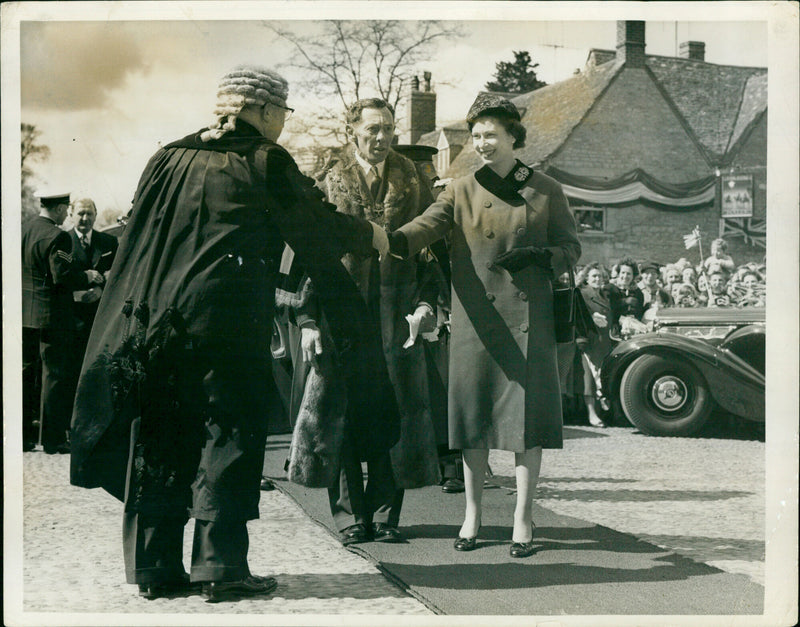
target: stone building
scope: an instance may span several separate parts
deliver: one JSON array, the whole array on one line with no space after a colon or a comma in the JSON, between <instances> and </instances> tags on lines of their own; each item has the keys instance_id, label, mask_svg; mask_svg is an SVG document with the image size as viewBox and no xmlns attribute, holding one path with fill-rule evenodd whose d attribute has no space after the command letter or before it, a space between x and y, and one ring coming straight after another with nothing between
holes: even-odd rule
<instances>
[{"instance_id":1,"label":"stone building","mask_svg":"<svg viewBox=\"0 0 800 627\"><path fill-rule=\"evenodd\" d=\"M698 262L698 250L685 251L682 237L698 225L703 236L704 256L711 240L723 234L736 263L764 260L766 222L767 68L716 65L706 62L703 42L682 43L679 58L645 54L645 23L640 21L618 22L616 51L591 49L584 67L566 80L511 98L521 111L528 133L527 146L517 152L519 159L561 181L580 226L584 261L598 260L610 263L624 255L665 263L684 256ZM480 165L464 121L436 128L434 120L428 119L428 132L419 135L417 143L439 148L434 161L440 178L452 178L474 171ZM417 120L415 131L426 128Z\"/></svg>"}]
</instances>

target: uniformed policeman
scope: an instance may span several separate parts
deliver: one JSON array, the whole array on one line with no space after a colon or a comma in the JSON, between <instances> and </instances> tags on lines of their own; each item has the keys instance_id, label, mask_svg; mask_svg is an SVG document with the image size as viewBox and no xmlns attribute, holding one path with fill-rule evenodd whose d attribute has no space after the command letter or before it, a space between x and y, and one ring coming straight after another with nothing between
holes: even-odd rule
<instances>
[{"instance_id":1,"label":"uniformed policeman","mask_svg":"<svg viewBox=\"0 0 800 627\"><path fill-rule=\"evenodd\" d=\"M95 270L80 271L72 260L72 242L69 233L59 228L66 218L69 206L69 193L49 194L39 194L41 207L39 215L22 227L22 248L23 376L24 393L23 398L27 400L23 413L23 450L32 450L36 438L32 424L31 386L35 385L38 352L42 368L40 408L41 440L45 453L69 453L68 432L79 366L74 359L74 320L72 310L72 290L86 289L103 279Z\"/></svg>"}]
</instances>

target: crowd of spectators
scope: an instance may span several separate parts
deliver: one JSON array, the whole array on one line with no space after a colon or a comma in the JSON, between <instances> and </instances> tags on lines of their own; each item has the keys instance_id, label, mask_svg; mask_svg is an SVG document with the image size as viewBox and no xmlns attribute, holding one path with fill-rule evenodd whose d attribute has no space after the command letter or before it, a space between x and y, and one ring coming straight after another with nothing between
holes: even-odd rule
<instances>
[{"instance_id":1,"label":"crowd of spectators","mask_svg":"<svg viewBox=\"0 0 800 627\"><path fill-rule=\"evenodd\" d=\"M590 424L604 427L603 410L597 404L601 397L599 375L601 363L619 340L651 330L659 308L668 307L692 308L713 307L764 307L766 299L766 269L764 263L749 262L737 266L728 253L725 239L715 239L711 245L711 255L695 265L685 257L663 265L650 261L638 262L628 257L619 260L608 268L599 262L591 261L577 268L575 280L593 317L598 333L590 338L579 338L574 347L559 345L559 364L566 415L574 412L570 408L582 393Z\"/></svg>"},{"instance_id":2,"label":"crowd of spectators","mask_svg":"<svg viewBox=\"0 0 800 627\"><path fill-rule=\"evenodd\" d=\"M588 272L599 267L607 291L623 290L628 297L636 296L636 288L643 294L642 308L627 306L625 313L647 324L659 307L764 307L766 302L766 267L764 263L748 262L737 266L727 251L727 244L724 239L715 239L711 245L711 254L700 263L694 264L685 257L662 265L651 262L637 263L630 259L622 259L607 269L600 264L590 263L579 269L576 275L576 286L587 285Z\"/></svg>"}]
</instances>

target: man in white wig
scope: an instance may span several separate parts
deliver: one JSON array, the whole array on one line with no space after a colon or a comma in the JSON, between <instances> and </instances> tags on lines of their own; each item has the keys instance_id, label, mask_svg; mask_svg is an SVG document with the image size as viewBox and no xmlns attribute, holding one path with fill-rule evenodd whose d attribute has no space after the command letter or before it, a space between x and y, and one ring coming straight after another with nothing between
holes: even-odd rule
<instances>
[{"instance_id":1,"label":"man in white wig","mask_svg":"<svg viewBox=\"0 0 800 627\"><path fill-rule=\"evenodd\" d=\"M286 151L276 143L288 114L288 82L269 68L241 66L224 76L219 86L216 119L211 126L159 149L144 169L91 334L77 392L72 424L71 483L85 487L101 487L124 502L123 543L127 582L136 584L145 598L180 595L200 589L210 602L269 593L278 585L273 577L255 577L249 571L247 521L257 518L269 402L264 381L270 374L270 340L278 265L285 242L291 246L311 277L325 290L319 292L332 316L335 340L342 350L352 354L348 386L368 376L378 381L366 406L395 406L380 346L358 333L368 313L340 260L345 251L368 255L374 247L385 253L388 243L384 232L365 220L333 212ZM196 520L189 574L182 562L183 532L190 516Z\"/></svg>"}]
</instances>

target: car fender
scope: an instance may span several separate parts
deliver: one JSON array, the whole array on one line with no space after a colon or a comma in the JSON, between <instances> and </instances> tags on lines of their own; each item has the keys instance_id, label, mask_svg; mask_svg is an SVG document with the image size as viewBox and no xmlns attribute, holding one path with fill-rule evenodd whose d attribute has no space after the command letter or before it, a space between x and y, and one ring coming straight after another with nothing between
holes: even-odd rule
<instances>
[{"instance_id":1,"label":"car fender","mask_svg":"<svg viewBox=\"0 0 800 627\"><path fill-rule=\"evenodd\" d=\"M764 375L736 355L722 347L716 347L704 341L676 334L662 332L645 334L620 342L602 364L601 381L604 395L611 398L617 397L621 378L628 366L641 355L653 354L680 361L688 361L699 370L708 384L713 399L726 410L749 420L764 421Z\"/></svg>"}]
</instances>

